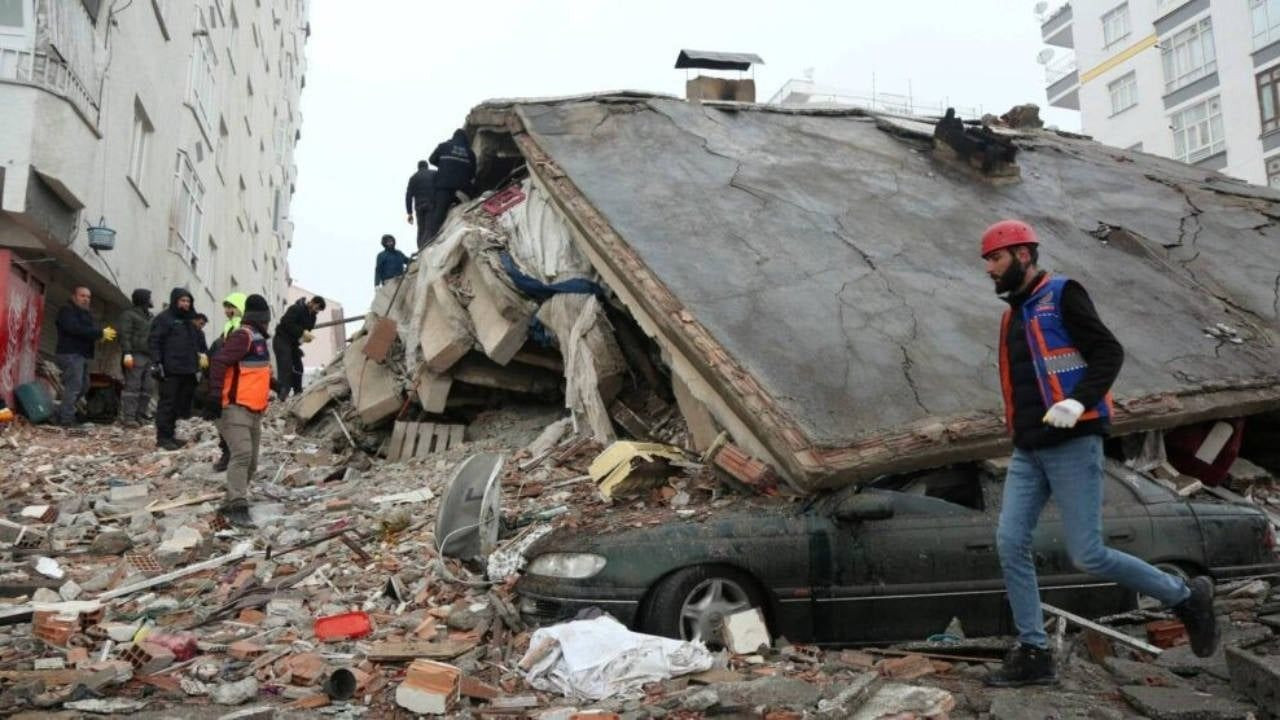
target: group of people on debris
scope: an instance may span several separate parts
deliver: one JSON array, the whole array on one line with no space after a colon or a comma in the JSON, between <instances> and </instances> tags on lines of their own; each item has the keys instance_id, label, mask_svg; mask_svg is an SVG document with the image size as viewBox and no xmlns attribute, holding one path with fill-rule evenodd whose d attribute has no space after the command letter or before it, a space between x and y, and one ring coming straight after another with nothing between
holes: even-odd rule
<instances>
[{"instance_id":1,"label":"group of people on debris","mask_svg":"<svg viewBox=\"0 0 1280 720\"><path fill-rule=\"evenodd\" d=\"M420 252L435 239L447 216L449 209L474 192L476 158L465 130L458 128L450 139L439 144L427 160L419 160L415 173L409 179L405 194L405 208L408 224L417 223L417 247ZM384 234L381 238L382 251L377 255L375 266L375 287L404 274L411 259L396 247L394 235Z\"/></svg>"},{"instance_id":2,"label":"group of people on debris","mask_svg":"<svg viewBox=\"0 0 1280 720\"><path fill-rule=\"evenodd\" d=\"M266 299L258 294L230 293L221 304L226 320L218 336L210 346L203 331L209 318L195 309L193 295L182 287L172 289L166 309L153 316L152 291L142 288L133 290L130 307L119 316L115 328L95 321L90 310L92 295L88 287L76 287L68 303L59 310L56 320L57 340L55 355L63 388L54 422L67 427L76 426L76 406L89 388L89 367L98 341L119 341L124 380L118 420L128 428L146 424L152 393L158 395L154 419L157 447L174 451L186 443L176 435L176 420L191 417L197 394L201 396L202 415L219 426L221 456L213 469L227 472L228 490L221 511L228 521L239 525L249 524L247 496L248 481L256 471L261 421L273 389L281 400L303 388L302 344L311 341L318 314L327 307L323 297L302 298L288 307L270 336L271 309ZM272 354L277 362L274 378L271 367Z\"/></svg>"}]
</instances>

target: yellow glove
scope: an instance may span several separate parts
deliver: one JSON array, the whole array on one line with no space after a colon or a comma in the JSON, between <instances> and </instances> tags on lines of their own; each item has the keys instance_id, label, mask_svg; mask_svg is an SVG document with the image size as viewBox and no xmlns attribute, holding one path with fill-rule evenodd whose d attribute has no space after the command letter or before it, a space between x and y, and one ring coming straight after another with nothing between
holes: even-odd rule
<instances>
[{"instance_id":1,"label":"yellow glove","mask_svg":"<svg viewBox=\"0 0 1280 720\"><path fill-rule=\"evenodd\" d=\"M301 337L302 342L307 343L311 342L314 338L313 334L309 331L304 331Z\"/></svg>"},{"instance_id":2,"label":"yellow glove","mask_svg":"<svg viewBox=\"0 0 1280 720\"><path fill-rule=\"evenodd\" d=\"M202 371L208 369L209 365L209 361L208 356L204 353L200 353L198 357L199 357L199 367Z\"/></svg>"},{"instance_id":3,"label":"yellow glove","mask_svg":"<svg viewBox=\"0 0 1280 720\"><path fill-rule=\"evenodd\" d=\"M109 326L107 326L103 329L101 337L103 341L108 342L114 341L117 336L117 331Z\"/></svg>"},{"instance_id":4,"label":"yellow glove","mask_svg":"<svg viewBox=\"0 0 1280 720\"><path fill-rule=\"evenodd\" d=\"M125 354L123 357L122 364L125 369L132 369L134 366L134 359L132 354Z\"/></svg>"}]
</instances>

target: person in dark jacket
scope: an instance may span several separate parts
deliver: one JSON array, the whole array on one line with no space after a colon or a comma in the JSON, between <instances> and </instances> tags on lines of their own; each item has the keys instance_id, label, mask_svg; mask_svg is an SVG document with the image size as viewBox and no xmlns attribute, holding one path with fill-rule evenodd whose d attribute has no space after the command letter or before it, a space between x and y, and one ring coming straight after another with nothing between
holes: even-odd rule
<instances>
[{"instance_id":1,"label":"person in dark jacket","mask_svg":"<svg viewBox=\"0 0 1280 720\"><path fill-rule=\"evenodd\" d=\"M75 424L75 406L88 390L89 373L88 364L94 355L95 345L98 340L111 341L117 336L114 329L97 325L90 312L91 292L87 287L79 286L74 289L69 302L59 310L55 323L57 332L55 359L60 371L62 394L55 421L62 426L71 426Z\"/></svg>"},{"instance_id":2,"label":"person in dark jacket","mask_svg":"<svg viewBox=\"0 0 1280 720\"><path fill-rule=\"evenodd\" d=\"M159 382L159 397L156 415L157 446L166 450L176 450L186 443L175 436L176 421L183 412L189 412L196 383L196 374L200 370L203 336L192 322L194 316L193 297L186 289L180 287L172 289L169 306L153 320L149 337L152 362L151 371Z\"/></svg>"},{"instance_id":3,"label":"person in dark jacket","mask_svg":"<svg viewBox=\"0 0 1280 720\"><path fill-rule=\"evenodd\" d=\"M1051 496L1056 503L1070 559L1077 568L1165 603L1185 624L1194 654L1204 658L1213 653L1219 640L1210 579L1198 576L1189 582L1103 544L1101 518L1104 437L1108 434L1112 405L1109 391L1122 367L1124 350L1099 317L1087 293L1079 283L1038 269L1038 240L1032 227L1018 220L1006 220L991 226L983 235L981 253L996 290L1009 304L1001 325L999 364L1008 426L1015 446L1006 475L997 533L997 546L1018 639L999 670L987 677L988 684L999 686L1054 684L1057 680L1045 630L1032 546L1033 535L1041 512Z\"/></svg>"},{"instance_id":4,"label":"person in dark jacket","mask_svg":"<svg viewBox=\"0 0 1280 720\"><path fill-rule=\"evenodd\" d=\"M121 346L124 381L119 418L125 427L137 427L144 423L151 397L154 391L154 381L149 370L151 363L149 343L150 324L153 320L151 292L147 289L135 289L131 296L132 306L123 312L117 322Z\"/></svg>"},{"instance_id":5,"label":"person in dark jacket","mask_svg":"<svg viewBox=\"0 0 1280 720\"><path fill-rule=\"evenodd\" d=\"M427 236L429 242L434 238L445 221L449 208L458 202L457 193L461 191L470 194L476 170L476 157L470 146L469 138L463 129L457 129L450 140L440 143L430 156L429 161L438 167L435 179L435 187Z\"/></svg>"},{"instance_id":6,"label":"person in dark jacket","mask_svg":"<svg viewBox=\"0 0 1280 720\"><path fill-rule=\"evenodd\" d=\"M428 162L423 160L418 162L416 171L410 178L407 185L405 197L405 205L408 223L413 225L416 212L418 225L417 232L417 245L420 250L430 241L427 232L430 222L432 203L434 198L436 170L430 168Z\"/></svg>"},{"instance_id":7,"label":"person in dark jacket","mask_svg":"<svg viewBox=\"0 0 1280 720\"><path fill-rule=\"evenodd\" d=\"M272 339L272 350L276 358L279 400L284 401L291 392L301 392L302 387L303 369L301 344L312 340L311 330L315 327L317 314L326 308L324 297L315 296L308 300L301 298L287 309L277 326L275 335Z\"/></svg>"},{"instance_id":8,"label":"person in dark jacket","mask_svg":"<svg viewBox=\"0 0 1280 720\"><path fill-rule=\"evenodd\" d=\"M396 240L391 234L382 235L381 242L383 249L377 256L375 264L375 287L380 286L385 282L396 277L403 275L410 260L405 254L396 249Z\"/></svg>"},{"instance_id":9,"label":"person in dark jacket","mask_svg":"<svg viewBox=\"0 0 1280 720\"><path fill-rule=\"evenodd\" d=\"M261 422L268 405L271 386L270 359L267 340L270 315L269 304L260 294L246 297L241 325L227 335L212 358L204 417L218 422L219 429L229 448L230 461L227 470L227 492L219 513L231 524L241 527L253 527L248 504L248 484L256 473L260 444Z\"/></svg>"}]
</instances>

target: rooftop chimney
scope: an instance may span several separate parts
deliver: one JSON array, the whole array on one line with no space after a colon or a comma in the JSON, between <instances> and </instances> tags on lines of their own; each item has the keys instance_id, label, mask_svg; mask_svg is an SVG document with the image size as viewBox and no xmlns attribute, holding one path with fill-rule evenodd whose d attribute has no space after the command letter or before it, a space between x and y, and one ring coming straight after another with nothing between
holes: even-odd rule
<instances>
[{"instance_id":1,"label":"rooftop chimney","mask_svg":"<svg viewBox=\"0 0 1280 720\"><path fill-rule=\"evenodd\" d=\"M743 102L755 102L756 96L754 78L741 77L741 73L750 69L753 64L763 64L763 60L757 55L749 53L729 53L689 50L680 51L675 66L676 70L693 68L722 71L739 71L739 78L729 78L706 75L699 75L686 80L686 97L689 101L720 100Z\"/></svg>"}]
</instances>

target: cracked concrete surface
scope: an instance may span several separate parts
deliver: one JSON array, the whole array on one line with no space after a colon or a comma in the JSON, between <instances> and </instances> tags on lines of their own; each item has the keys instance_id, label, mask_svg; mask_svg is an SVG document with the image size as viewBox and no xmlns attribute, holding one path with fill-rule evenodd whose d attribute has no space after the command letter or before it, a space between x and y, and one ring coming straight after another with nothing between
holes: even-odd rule
<instances>
[{"instance_id":1,"label":"cracked concrete surface","mask_svg":"<svg viewBox=\"0 0 1280 720\"><path fill-rule=\"evenodd\" d=\"M1022 181L995 187L932 157L915 128L886 133L867 117L725 109L664 98L638 98L630 102L579 101L521 106L527 130L661 281L819 447L841 447L912 423L1001 411L994 347L1003 303L994 296L977 253L977 237L991 221L1010 216L1026 219L1042 234L1042 265L1081 280L1128 352L1116 392L1119 398L1197 391L1204 382L1275 381L1280 358L1275 341L1280 313L1280 193L1219 180L1197 168L1047 132L1020 134ZM1246 343L1222 345L1202 331L1220 322L1242 328ZM1085 231L1103 223L1132 233L1131 242L1102 242Z\"/></svg>"}]
</instances>

